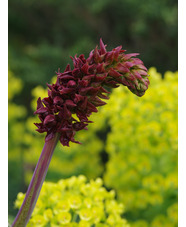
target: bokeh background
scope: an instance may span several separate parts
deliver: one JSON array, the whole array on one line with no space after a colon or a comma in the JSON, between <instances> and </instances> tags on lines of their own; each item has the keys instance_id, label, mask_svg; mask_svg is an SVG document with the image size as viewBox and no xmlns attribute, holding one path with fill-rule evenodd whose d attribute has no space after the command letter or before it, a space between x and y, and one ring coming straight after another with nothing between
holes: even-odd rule
<instances>
[{"instance_id":1,"label":"bokeh background","mask_svg":"<svg viewBox=\"0 0 186 227\"><path fill-rule=\"evenodd\" d=\"M14 202L19 191L25 192L30 180L44 143L44 136L36 132L33 123L38 121L33 114L36 107L36 101L39 96L43 97L47 96L46 83L55 79L55 72L59 68L63 71L67 63L71 63L69 56L85 53L86 58L91 50L99 43L99 38L102 37L109 50L119 45L126 49L127 53L136 52L140 53L140 57L149 69L151 84L145 96L141 98L136 97L125 88L119 88L111 92L108 105L100 109L99 113L91 116L95 123L89 126L89 130L80 132L77 136L83 145L72 144L70 148L57 147L47 175L47 180L55 182L60 179L75 175L84 174L88 179L102 177L106 188L116 190L117 199L125 205L125 218L130 222L132 227L146 227L177 226L177 71L177 0L143 0L139 1L135 0L67 0L47 0L43 1L29 0L9 0L9 135L9 217L14 217L17 211L14 207Z\"/></svg>"}]
</instances>

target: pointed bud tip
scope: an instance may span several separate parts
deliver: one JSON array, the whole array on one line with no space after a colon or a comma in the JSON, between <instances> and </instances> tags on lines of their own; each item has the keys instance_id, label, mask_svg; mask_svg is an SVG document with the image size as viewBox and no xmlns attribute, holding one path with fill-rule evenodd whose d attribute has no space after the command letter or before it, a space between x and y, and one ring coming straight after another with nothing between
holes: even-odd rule
<instances>
[{"instance_id":1,"label":"pointed bud tip","mask_svg":"<svg viewBox=\"0 0 186 227\"><path fill-rule=\"evenodd\" d=\"M100 38L100 46L101 54L105 54L106 52L106 47L105 49L106 44L105 46L102 40L102 38Z\"/></svg>"}]
</instances>

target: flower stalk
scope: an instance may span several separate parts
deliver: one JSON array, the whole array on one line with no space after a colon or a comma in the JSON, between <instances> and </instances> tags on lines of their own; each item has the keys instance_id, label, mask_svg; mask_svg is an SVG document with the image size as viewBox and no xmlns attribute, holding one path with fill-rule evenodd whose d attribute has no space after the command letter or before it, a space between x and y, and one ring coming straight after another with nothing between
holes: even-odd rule
<instances>
[{"instance_id":1,"label":"flower stalk","mask_svg":"<svg viewBox=\"0 0 186 227\"><path fill-rule=\"evenodd\" d=\"M43 149L37 164L29 186L24 200L22 205L12 225L12 227L25 227L27 224L30 218L38 198L41 188L46 176L48 169L54 150L59 139L59 136L57 132L54 137L50 140L45 142Z\"/></svg>"}]
</instances>

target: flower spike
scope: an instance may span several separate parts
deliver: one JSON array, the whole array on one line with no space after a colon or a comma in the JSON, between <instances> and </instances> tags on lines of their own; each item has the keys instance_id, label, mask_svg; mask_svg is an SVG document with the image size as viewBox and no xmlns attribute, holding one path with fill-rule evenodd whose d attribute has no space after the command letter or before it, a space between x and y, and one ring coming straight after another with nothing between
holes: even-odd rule
<instances>
[{"instance_id":1,"label":"flower spike","mask_svg":"<svg viewBox=\"0 0 186 227\"><path fill-rule=\"evenodd\" d=\"M116 88L120 85L127 86L129 90L138 96L143 96L148 87L149 82L147 70L142 61L136 57L139 53L124 54L125 50L122 50L122 46L118 46L111 51L106 51L106 46L100 38L100 49L96 48L90 52L89 56L86 60L83 54L78 57L76 54L74 58L72 58L74 67L75 68L71 69L69 63L62 74L58 69L56 83L51 85L47 84L48 88L48 96L42 100L39 98L35 114L38 114L41 121L41 123L34 123L38 127L37 131L41 133L45 132L47 133L46 140L47 141L54 137L55 133L60 133L60 142L65 146L69 146L69 141L77 143L74 138L75 132L86 128L89 122L88 117L94 112L98 112L97 107L107 104L100 99L108 99L106 87ZM79 121L73 117L74 113L78 117Z\"/></svg>"}]
</instances>

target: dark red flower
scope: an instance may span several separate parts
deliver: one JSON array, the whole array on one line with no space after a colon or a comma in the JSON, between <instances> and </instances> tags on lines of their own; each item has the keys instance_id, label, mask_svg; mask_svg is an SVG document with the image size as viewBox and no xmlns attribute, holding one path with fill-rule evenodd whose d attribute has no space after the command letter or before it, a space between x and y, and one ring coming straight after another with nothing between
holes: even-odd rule
<instances>
[{"instance_id":1,"label":"dark red flower","mask_svg":"<svg viewBox=\"0 0 186 227\"><path fill-rule=\"evenodd\" d=\"M59 70L57 73L57 80L55 84L47 84L48 88L48 96L42 100L39 98L37 102L37 109L34 113L39 115L40 123L34 123L38 127L37 131L41 133L46 132L47 134L45 140L49 140L54 137L55 132L60 134L60 142L65 146L69 146L69 141L79 143L79 142L74 139L75 132L86 128L89 122L88 118L92 112L98 112L97 107L107 104L101 99L108 99L106 87L116 88L121 84L128 87L128 89L138 96L142 96L148 88L149 82L147 70L142 61L136 57L138 53L126 54L124 49L123 51L121 45L111 51L106 51L106 47L100 38L100 49L96 48L90 52L89 57L85 59L84 55L76 56L72 58L74 67L71 71L70 65L68 65L62 74ZM78 117L79 121L73 117L74 113Z\"/></svg>"}]
</instances>

